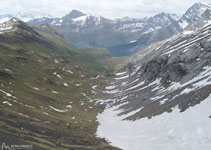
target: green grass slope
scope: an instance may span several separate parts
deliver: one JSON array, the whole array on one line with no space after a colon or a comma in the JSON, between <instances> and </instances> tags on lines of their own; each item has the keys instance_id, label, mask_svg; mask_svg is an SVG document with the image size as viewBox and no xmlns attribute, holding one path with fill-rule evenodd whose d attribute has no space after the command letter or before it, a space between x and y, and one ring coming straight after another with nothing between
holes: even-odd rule
<instances>
[{"instance_id":1,"label":"green grass slope","mask_svg":"<svg viewBox=\"0 0 211 150\"><path fill-rule=\"evenodd\" d=\"M64 150L68 149L75 150L97 150L116 149L107 144L103 139L99 139L94 136L98 125L96 121L96 115L103 110L103 109L90 100L95 95L91 86L98 85L104 86L103 77L99 78L94 78L98 75L104 73L108 73L113 70L110 64L111 60L106 50L95 48L78 48L70 45L55 31L47 27L32 28L20 21L12 21L14 31L8 32L0 35L0 144L4 142L8 145L26 144L30 144L37 150L51 149Z\"/></svg>"}]
</instances>

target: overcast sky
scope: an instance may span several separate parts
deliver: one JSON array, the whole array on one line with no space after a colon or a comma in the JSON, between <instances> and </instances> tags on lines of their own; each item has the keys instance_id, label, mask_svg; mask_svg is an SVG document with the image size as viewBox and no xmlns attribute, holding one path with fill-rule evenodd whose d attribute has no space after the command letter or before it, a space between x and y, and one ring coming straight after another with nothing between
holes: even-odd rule
<instances>
[{"instance_id":1,"label":"overcast sky","mask_svg":"<svg viewBox=\"0 0 211 150\"><path fill-rule=\"evenodd\" d=\"M68 13L73 9L79 10L85 13L98 14L108 18L120 18L126 16L135 18L139 18L148 17L161 12L174 13L180 16L192 5L196 2L200 2L206 4L211 4L211 0L0 0L0 14L14 13L21 12L38 13L42 13L49 14L56 17L61 17Z\"/></svg>"}]
</instances>

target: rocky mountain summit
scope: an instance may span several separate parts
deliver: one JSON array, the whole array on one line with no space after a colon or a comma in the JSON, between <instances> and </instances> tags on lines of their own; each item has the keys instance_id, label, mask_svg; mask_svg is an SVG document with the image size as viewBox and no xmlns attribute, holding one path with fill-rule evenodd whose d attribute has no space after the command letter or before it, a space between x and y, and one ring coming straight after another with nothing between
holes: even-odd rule
<instances>
[{"instance_id":1,"label":"rocky mountain summit","mask_svg":"<svg viewBox=\"0 0 211 150\"><path fill-rule=\"evenodd\" d=\"M196 3L188 9L178 22L181 28L184 29L189 25L187 24L191 24L198 20L207 9L210 11L211 11L211 7L207 5L205 5L201 3Z\"/></svg>"},{"instance_id":2,"label":"rocky mountain summit","mask_svg":"<svg viewBox=\"0 0 211 150\"><path fill-rule=\"evenodd\" d=\"M195 31L209 24L211 24L211 12L208 8L201 16L200 18L193 23L188 25L185 29L187 31Z\"/></svg>"}]
</instances>

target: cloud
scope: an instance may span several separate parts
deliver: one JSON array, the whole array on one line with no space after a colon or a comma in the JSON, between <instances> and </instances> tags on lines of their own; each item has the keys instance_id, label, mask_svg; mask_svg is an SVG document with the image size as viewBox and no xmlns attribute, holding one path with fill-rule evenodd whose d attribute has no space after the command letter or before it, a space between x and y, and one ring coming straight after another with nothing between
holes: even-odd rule
<instances>
[{"instance_id":1,"label":"cloud","mask_svg":"<svg viewBox=\"0 0 211 150\"><path fill-rule=\"evenodd\" d=\"M9 0L5 1L0 1L0 14L11 13L24 12L37 13L41 13L50 14L54 16L59 17L63 16L68 13L73 9L77 9L85 13L98 14L110 18L120 18L126 16L137 18L149 17L156 14L161 12L172 13L176 14L180 16L192 5L196 2L201 2L207 4L211 3L210 0L152 0L151 1L147 0L85 0L81 1L75 0Z\"/></svg>"}]
</instances>

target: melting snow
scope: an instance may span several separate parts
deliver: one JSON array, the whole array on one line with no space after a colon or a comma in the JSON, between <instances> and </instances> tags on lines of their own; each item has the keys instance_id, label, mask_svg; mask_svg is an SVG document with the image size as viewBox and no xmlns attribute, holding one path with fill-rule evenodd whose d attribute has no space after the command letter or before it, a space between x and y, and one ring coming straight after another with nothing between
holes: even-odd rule
<instances>
[{"instance_id":1,"label":"melting snow","mask_svg":"<svg viewBox=\"0 0 211 150\"><path fill-rule=\"evenodd\" d=\"M69 87L69 84L66 83L62 84L66 87Z\"/></svg>"},{"instance_id":2,"label":"melting snow","mask_svg":"<svg viewBox=\"0 0 211 150\"><path fill-rule=\"evenodd\" d=\"M122 77L116 78L114 79L118 80L125 79L129 77L129 75L127 75Z\"/></svg>"},{"instance_id":3,"label":"melting snow","mask_svg":"<svg viewBox=\"0 0 211 150\"><path fill-rule=\"evenodd\" d=\"M5 24L0 24L0 34L10 31L11 31L12 27L13 26L8 26Z\"/></svg>"},{"instance_id":4,"label":"melting snow","mask_svg":"<svg viewBox=\"0 0 211 150\"><path fill-rule=\"evenodd\" d=\"M100 75L97 76L93 78L89 78L92 80L97 79L101 77Z\"/></svg>"},{"instance_id":5,"label":"melting snow","mask_svg":"<svg viewBox=\"0 0 211 150\"><path fill-rule=\"evenodd\" d=\"M46 115L50 115L46 112L42 112Z\"/></svg>"},{"instance_id":6,"label":"melting snow","mask_svg":"<svg viewBox=\"0 0 211 150\"><path fill-rule=\"evenodd\" d=\"M52 73L60 79L64 79L60 76L62 75L57 74L57 72Z\"/></svg>"},{"instance_id":7,"label":"melting snow","mask_svg":"<svg viewBox=\"0 0 211 150\"><path fill-rule=\"evenodd\" d=\"M122 111L118 109L117 111L118 107L113 107L106 109L103 113L98 115L98 120L100 124L98 128L96 133L98 137L105 138L114 146L116 146L124 150L141 150L139 149L148 150L178 150L182 149L185 150L196 149L211 150L211 120L209 117L211 113L211 94L207 99L202 102L194 107L190 108L184 112L181 113L179 109L175 108L171 113L164 113L151 119L144 118L139 120L133 121L129 121L123 120L126 116L117 116Z\"/></svg>"},{"instance_id":8,"label":"melting snow","mask_svg":"<svg viewBox=\"0 0 211 150\"><path fill-rule=\"evenodd\" d=\"M15 99L17 99L17 97L16 97L11 94L4 91L0 89L0 92L4 93L6 96L11 97Z\"/></svg>"},{"instance_id":9,"label":"melting snow","mask_svg":"<svg viewBox=\"0 0 211 150\"><path fill-rule=\"evenodd\" d=\"M56 108L52 106L49 106L50 108L58 112L63 113L69 111L67 110L61 110Z\"/></svg>"},{"instance_id":10,"label":"melting snow","mask_svg":"<svg viewBox=\"0 0 211 150\"><path fill-rule=\"evenodd\" d=\"M184 31L183 34L186 35L193 34L195 32L193 31Z\"/></svg>"},{"instance_id":11,"label":"melting snow","mask_svg":"<svg viewBox=\"0 0 211 150\"><path fill-rule=\"evenodd\" d=\"M134 86L131 87L126 90L127 91L134 89L141 86L145 84L145 81L143 81L139 83Z\"/></svg>"},{"instance_id":12,"label":"melting snow","mask_svg":"<svg viewBox=\"0 0 211 150\"><path fill-rule=\"evenodd\" d=\"M121 72L119 73L114 74L117 76L120 76L126 74L128 72Z\"/></svg>"},{"instance_id":13,"label":"melting snow","mask_svg":"<svg viewBox=\"0 0 211 150\"><path fill-rule=\"evenodd\" d=\"M57 94L60 92L54 91L52 91L52 93Z\"/></svg>"},{"instance_id":14,"label":"melting snow","mask_svg":"<svg viewBox=\"0 0 211 150\"><path fill-rule=\"evenodd\" d=\"M56 59L54 60L57 65L58 63L60 62Z\"/></svg>"},{"instance_id":15,"label":"melting snow","mask_svg":"<svg viewBox=\"0 0 211 150\"><path fill-rule=\"evenodd\" d=\"M96 90L97 86L98 85L95 85L91 87L93 88L91 89Z\"/></svg>"},{"instance_id":16,"label":"melting snow","mask_svg":"<svg viewBox=\"0 0 211 150\"><path fill-rule=\"evenodd\" d=\"M73 19L74 22L80 22L82 26L83 25L84 25L86 21L87 17L86 15L84 16L83 16L76 18Z\"/></svg>"},{"instance_id":17,"label":"melting snow","mask_svg":"<svg viewBox=\"0 0 211 150\"><path fill-rule=\"evenodd\" d=\"M119 93L121 91L119 89L115 89L117 90L105 91L102 93L112 94Z\"/></svg>"},{"instance_id":18,"label":"melting snow","mask_svg":"<svg viewBox=\"0 0 211 150\"><path fill-rule=\"evenodd\" d=\"M12 104L7 101L5 101L1 103L6 104L10 106L14 106Z\"/></svg>"},{"instance_id":19,"label":"melting snow","mask_svg":"<svg viewBox=\"0 0 211 150\"><path fill-rule=\"evenodd\" d=\"M34 87L33 89L37 90L38 92L39 90L39 88Z\"/></svg>"},{"instance_id":20,"label":"melting snow","mask_svg":"<svg viewBox=\"0 0 211 150\"><path fill-rule=\"evenodd\" d=\"M27 118L28 118L30 117L21 113L18 113L18 114Z\"/></svg>"},{"instance_id":21,"label":"melting snow","mask_svg":"<svg viewBox=\"0 0 211 150\"><path fill-rule=\"evenodd\" d=\"M76 84L77 87L80 87L82 85L80 84Z\"/></svg>"},{"instance_id":22,"label":"melting snow","mask_svg":"<svg viewBox=\"0 0 211 150\"><path fill-rule=\"evenodd\" d=\"M8 69L3 69L6 71L11 73L12 71Z\"/></svg>"},{"instance_id":23,"label":"melting snow","mask_svg":"<svg viewBox=\"0 0 211 150\"><path fill-rule=\"evenodd\" d=\"M115 86L109 86L104 89L111 90L115 88L117 87Z\"/></svg>"},{"instance_id":24,"label":"melting snow","mask_svg":"<svg viewBox=\"0 0 211 150\"><path fill-rule=\"evenodd\" d=\"M67 70L65 71L71 74L72 74L74 73L70 70Z\"/></svg>"},{"instance_id":25,"label":"melting snow","mask_svg":"<svg viewBox=\"0 0 211 150\"><path fill-rule=\"evenodd\" d=\"M67 105L66 107L71 109L73 107L71 105Z\"/></svg>"},{"instance_id":26,"label":"melting snow","mask_svg":"<svg viewBox=\"0 0 211 150\"><path fill-rule=\"evenodd\" d=\"M9 97L13 97L12 96L11 94L4 91L0 89L0 93L1 92L5 94Z\"/></svg>"},{"instance_id":27,"label":"melting snow","mask_svg":"<svg viewBox=\"0 0 211 150\"><path fill-rule=\"evenodd\" d=\"M134 43L138 41L136 40L132 40L134 41L130 41L129 43Z\"/></svg>"}]
</instances>

